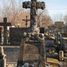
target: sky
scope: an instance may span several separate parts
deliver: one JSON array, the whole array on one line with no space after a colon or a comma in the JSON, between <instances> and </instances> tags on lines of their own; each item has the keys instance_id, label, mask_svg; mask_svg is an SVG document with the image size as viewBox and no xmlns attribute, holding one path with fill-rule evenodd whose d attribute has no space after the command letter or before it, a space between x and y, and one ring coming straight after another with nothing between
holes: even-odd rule
<instances>
[{"instance_id":1,"label":"sky","mask_svg":"<svg viewBox=\"0 0 67 67\"><path fill-rule=\"evenodd\" d=\"M46 9L48 10L49 15L53 18L57 19L58 17L62 17L63 15L67 14L67 0L37 0L40 1L44 1L46 5ZM0 7L1 9L6 2L7 4L9 0L0 0ZM20 3L24 1L31 1L29 0L16 0L18 4L19 3ZM61 19L62 18L60 18L60 19Z\"/></svg>"},{"instance_id":2,"label":"sky","mask_svg":"<svg viewBox=\"0 0 67 67\"><path fill-rule=\"evenodd\" d=\"M55 19L56 20L64 20L62 19L63 17L63 16L67 14L67 0L43 0L41 1L45 1L46 5L46 9L47 9L51 17Z\"/></svg>"},{"instance_id":3,"label":"sky","mask_svg":"<svg viewBox=\"0 0 67 67\"><path fill-rule=\"evenodd\" d=\"M45 0L46 6L46 7L51 14L54 13L52 14L57 14L55 13L60 14L58 13L62 14L60 13L65 14L67 11L67 0Z\"/></svg>"}]
</instances>

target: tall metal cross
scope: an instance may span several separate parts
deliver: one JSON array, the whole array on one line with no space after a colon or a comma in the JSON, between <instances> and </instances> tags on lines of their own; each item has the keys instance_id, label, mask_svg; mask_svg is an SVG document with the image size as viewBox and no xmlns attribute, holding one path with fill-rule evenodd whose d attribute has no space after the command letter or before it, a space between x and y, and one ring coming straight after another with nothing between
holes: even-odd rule
<instances>
[{"instance_id":1,"label":"tall metal cross","mask_svg":"<svg viewBox=\"0 0 67 67\"><path fill-rule=\"evenodd\" d=\"M26 15L26 19L22 19L22 21L25 21L27 23L25 24L26 26L27 29L28 21L30 21L30 19L27 19L29 17L27 16Z\"/></svg>"},{"instance_id":2,"label":"tall metal cross","mask_svg":"<svg viewBox=\"0 0 67 67\"><path fill-rule=\"evenodd\" d=\"M30 8L30 22L31 20L30 25L31 29L33 29L36 24L36 13L37 9L44 9L45 7L45 3L43 2L37 2L37 0L30 0L32 1L27 1L23 2L23 8Z\"/></svg>"},{"instance_id":3,"label":"tall metal cross","mask_svg":"<svg viewBox=\"0 0 67 67\"><path fill-rule=\"evenodd\" d=\"M6 45L7 43L7 26L12 26L10 25L12 24L7 22L7 17L4 17L3 20L3 22L0 22L0 26L3 26L4 31L3 36L4 38L3 45Z\"/></svg>"},{"instance_id":4,"label":"tall metal cross","mask_svg":"<svg viewBox=\"0 0 67 67\"><path fill-rule=\"evenodd\" d=\"M37 2L37 0L30 0L32 1L27 1L23 2L23 8L30 8L30 19L31 23L30 21L30 27L32 30L33 32L35 25L36 27L37 22L36 24L36 19L37 13L36 15L37 9L44 9L45 7L45 3L43 2ZM43 52L43 54L44 54L44 53ZM42 57L43 57L43 56L42 55ZM44 65L44 67L45 67L45 66Z\"/></svg>"}]
</instances>

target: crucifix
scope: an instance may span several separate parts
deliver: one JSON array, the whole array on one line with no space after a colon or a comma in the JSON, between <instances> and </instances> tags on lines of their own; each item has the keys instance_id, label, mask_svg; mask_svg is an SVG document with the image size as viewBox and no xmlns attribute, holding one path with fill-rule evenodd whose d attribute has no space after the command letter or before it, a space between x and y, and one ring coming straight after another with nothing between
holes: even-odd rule
<instances>
[{"instance_id":1,"label":"crucifix","mask_svg":"<svg viewBox=\"0 0 67 67\"><path fill-rule=\"evenodd\" d=\"M36 24L36 13L37 9L44 9L45 7L45 3L43 2L37 2L37 0L30 0L32 1L27 1L23 2L23 8L30 8L30 28L33 30Z\"/></svg>"},{"instance_id":2,"label":"crucifix","mask_svg":"<svg viewBox=\"0 0 67 67\"><path fill-rule=\"evenodd\" d=\"M3 34L4 39L3 44L4 45L8 44L7 43L7 26L12 26L10 25L12 24L7 22L7 17L4 17L3 20L3 22L0 22L0 26L3 26L4 31Z\"/></svg>"},{"instance_id":3,"label":"crucifix","mask_svg":"<svg viewBox=\"0 0 67 67\"><path fill-rule=\"evenodd\" d=\"M44 9L45 8L45 3L44 2L37 2L37 0L25 1L25 2L23 2L23 8L30 8L30 28L32 30L32 33L36 27L37 25L37 22L36 22L36 16L38 15L36 13L37 12L37 9ZM43 55L44 55L44 53L40 54L42 56L43 59L41 59L43 61L42 63L44 62L44 56ZM45 66L42 66L45 67ZM44 50L44 49L43 49ZM45 60L46 61L46 60ZM44 64L43 65L44 65ZM37 66L38 67L38 66Z\"/></svg>"},{"instance_id":4,"label":"crucifix","mask_svg":"<svg viewBox=\"0 0 67 67\"><path fill-rule=\"evenodd\" d=\"M26 24L26 28L27 28L28 22L29 21L31 20L27 19L29 17L27 16L26 15L26 19L23 19L21 20L26 22L25 26Z\"/></svg>"}]
</instances>

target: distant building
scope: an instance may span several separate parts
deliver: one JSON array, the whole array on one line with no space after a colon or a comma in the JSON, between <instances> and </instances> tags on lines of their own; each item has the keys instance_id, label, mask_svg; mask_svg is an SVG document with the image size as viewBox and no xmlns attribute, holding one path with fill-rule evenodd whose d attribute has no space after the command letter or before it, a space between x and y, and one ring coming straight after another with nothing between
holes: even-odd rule
<instances>
[{"instance_id":1,"label":"distant building","mask_svg":"<svg viewBox=\"0 0 67 67\"><path fill-rule=\"evenodd\" d=\"M55 27L58 28L63 28L64 26L64 22L62 21L56 21L55 23Z\"/></svg>"},{"instance_id":2,"label":"distant building","mask_svg":"<svg viewBox=\"0 0 67 67\"><path fill-rule=\"evenodd\" d=\"M56 21L55 24L56 29L60 32L65 33L67 33L67 25L63 23L65 22L61 21Z\"/></svg>"},{"instance_id":3,"label":"distant building","mask_svg":"<svg viewBox=\"0 0 67 67\"><path fill-rule=\"evenodd\" d=\"M48 27L48 32L51 34L53 34L57 31L62 33L67 32L67 25L66 27L63 21L56 21L53 25L49 26Z\"/></svg>"}]
</instances>

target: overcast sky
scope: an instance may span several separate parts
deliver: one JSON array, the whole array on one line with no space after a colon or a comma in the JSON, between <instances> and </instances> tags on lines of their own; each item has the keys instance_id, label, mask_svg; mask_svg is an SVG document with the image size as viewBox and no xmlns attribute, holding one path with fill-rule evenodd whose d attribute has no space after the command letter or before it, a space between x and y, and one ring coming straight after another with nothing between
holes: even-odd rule
<instances>
[{"instance_id":1,"label":"overcast sky","mask_svg":"<svg viewBox=\"0 0 67 67\"><path fill-rule=\"evenodd\" d=\"M67 14L67 0L37 0L40 1L44 1L46 4L46 9L47 9L50 16L54 16L54 15L58 16L61 15L59 16ZM0 0L0 8L4 8L3 7L4 4L6 7L5 3L9 3L7 2L11 0ZM18 4L19 3L20 3L24 1L31 1L29 0L16 0Z\"/></svg>"}]
</instances>

